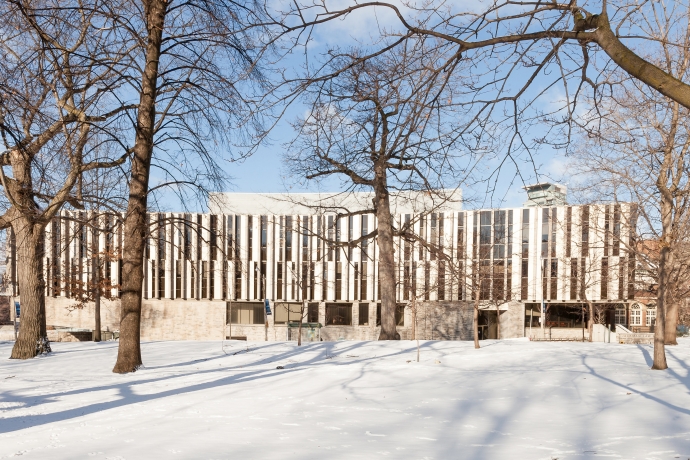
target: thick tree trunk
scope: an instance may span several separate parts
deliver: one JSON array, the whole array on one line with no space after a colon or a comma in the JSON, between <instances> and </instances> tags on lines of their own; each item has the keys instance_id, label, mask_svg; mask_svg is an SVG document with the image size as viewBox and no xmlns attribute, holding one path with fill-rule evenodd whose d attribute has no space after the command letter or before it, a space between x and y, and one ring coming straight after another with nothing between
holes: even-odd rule
<instances>
[{"instance_id":1,"label":"thick tree trunk","mask_svg":"<svg viewBox=\"0 0 690 460\"><path fill-rule=\"evenodd\" d=\"M40 354L50 352L50 346L47 338L46 325L45 296L45 284L42 267L43 253L43 226L28 222L22 217L14 218L12 226L16 236L17 247L16 254L16 260L21 307L20 326L19 333L11 354L11 359L30 359Z\"/></svg>"},{"instance_id":2,"label":"thick tree trunk","mask_svg":"<svg viewBox=\"0 0 690 460\"><path fill-rule=\"evenodd\" d=\"M657 308L656 321L654 335L654 356L652 369L659 370L667 369L667 365L665 353L665 300L667 288L666 285L668 274L667 268L668 262L669 248L665 245L661 250L659 268L659 285L657 303Z\"/></svg>"},{"instance_id":3,"label":"thick tree trunk","mask_svg":"<svg viewBox=\"0 0 690 460\"><path fill-rule=\"evenodd\" d=\"M678 300L670 300L666 301L665 328L665 345L677 345L677 329L679 317L679 309Z\"/></svg>"},{"instance_id":4,"label":"thick tree trunk","mask_svg":"<svg viewBox=\"0 0 690 460\"><path fill-rule=\"evenodd\" d=\"M135 372L142 363L140 341L140 326L142 299L143 271L143 263L147 226L146 217L148 188L153 147L158 69L161 52L162 34L165 22L167 2L162 0L154 0L145 4L148 34L145 65L142 77L142 85L138 110L136 139L133 151L128 207L124 222L123 269L121 308L120 335L117 361L112 372L121 373Z\"/></svg>"},{"instance_id":5,"label":"thick tree trunk","mask_svg":"<svg viewBox=\"0 0 690 460\"><path fill-rule=\"evenodd\" d=\"M665 353L665 325L666 301L669 284L669 267L672 267L672 254L670 250L670 243L672 232L672 220L673 216L672 212L673 208L672 197L662 191L661 198L662 237L660 238L659 285L657 297L657 308L656 321L654 335L654 356L652 369L659 370L667 369L667 365ZM658 182L664 183L663 176Z\"/></svg>"},{"instance_id":6,"label":"thick tree trunk","mask_svg":"<svg viewBox=\"0 0 690 460\"><path fill-rule=\"evenodd\" d=\"M381 162L377 162L374 167L375 178L374 182L376 216L378 221L377 227L378 231L379 265L378 269L381 298L381 327L379 340L400 340L396 328L395 316L396 306L396 286L393 235L393 227L385 165Z\"/></svg>"}]
</instances>

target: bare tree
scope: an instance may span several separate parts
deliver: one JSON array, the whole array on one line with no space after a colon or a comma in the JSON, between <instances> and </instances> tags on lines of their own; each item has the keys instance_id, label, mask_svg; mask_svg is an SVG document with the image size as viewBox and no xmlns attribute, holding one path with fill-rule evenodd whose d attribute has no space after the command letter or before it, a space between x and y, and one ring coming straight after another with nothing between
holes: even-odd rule
<instances>
[{"instance_id":1,"label":"bare tree","mask_svg":"<svg viewBox=\"0 0 690 460\"><path fill-rule=\"evenodd\" d=\"M117 122L129 107L109 97L108 90L116 86L127 60L121 52L125 44L113 39L111 8L118 9L119 3L83 2L73 7L40 4L19 0L4 2L0 8L3 40L0 44L4 58L0 67L0 129L5 150L0 154L0 180L4 193L6 211L0 220L0 227L11 227L17 246L18 279L22 305L22 319L18 338L12 350L12 358L27 359L50 350L46 330L45 307L45 284L42 272L44 228L66 202L78 207L83 206L74 190L83 175L95 170L109 168L122 164L128 155L127 149L117 157L109 156L110 150L96 147L117 142Z\"/></svg>"},{"instance_id":2,"label":"bare tree","mask_svg":"<svg viewBox=\"0 0 690 460\"><path fill-rule=\"evenodd\" d=\"M195 187L201 182L216 184L222 179L214 154L219 146L230 146L233 136L240 141L242 133L248 134L247 143L252 144L256 141L250 135L261 131L260 116L254 109L252 82L261 85L263 78L256 61L265 48L265 40L272 39L271 32L266 28L265 5L259 2L208 1L182 2L162 0L132 1L133 22L137 24L133 31L142 44L141 55L137 57L141 71L132 75L133 87L139 96L132 158L128 206L124 221L125 233L123 260L123 289L118 358L113 370L117 373L133 372L141 365L140 330L144 249L151 169L157 165L165 176L178 186L180 176Z\"/></svg>"},{"instance_id":3,"label":"bare tree","mask_svg":"<svg viewBox=\"0 0 690 460\"><path fill-rule=\"evenodd\" d=\"M456 127L460 114L454 113L453 96L445 74L431 69L427 64L437 57L422 42L412 43L377 59L359 62L360 51L352 50L329 64L334 72L341 68L347 69L331 80L315 81L306 91L306 99L310 108L309 114L294 124L298 136L288 147L286 160L294 174L310 180L335 177L343 181L347 190L372 190L371 209L357 210L358 214L373 213L377 220L377 229L362 238L377 238L379 250L379 278L382 307L380 340L396 339L395 310L396 306L395 289L394 236L396 232L391 211L391 194L425 191L437 201L442 202L448 198L440 192L445 177L455 167L454 148L463 140Z\"/></svg>"},{"instance_id":4,"label":"bare tree","mask_svg":"<svg viewBox=\"0 0 690 460\"><path fill-rule=\"evenodd\" d=\"M575 3L527 3L494 1L480 7L442 1L417 7L407 4L405 10L390 2L364 2L333 9L324 1L296 8L294 14L307 26L315 26L334 18L344 18L360 10L376 7L393 15L395 24L387 26L380 41L364 55L358 57L357 63L375 59L403 44L424 37L434 40L443 56L437 67L452 72L462 72L465 67L459 63L474 63L477 69L466 78L466 109L481 137L495 137L501 130L506 137L506 158L512 160L521 150L530 153L541 144L552 143L562 147L570 144L573 125L578 122L578 105L591 88L596 105L608 98L611 82L608 78L611 69L618 69L638 82L640 87L651 88L680 107L690 108L690 88L685 76L667 62L660 62L655 56L667 56L670 49L687 50L688 5L684 4L621 0L582 5ZM555 109L543 109L536 103L559 85L564 95L564 103ZM655 369L666 369L662 335L659 331L655 344ZM315 68L310 78L326 79L348 70L347 66L336 70L323 66ZM555 138L543 135L544 120L563 128L553 131ZM671 255L665 240L661 255L662 265L666 266ZM673 213L666 209L660 212L670 227ZM541 134L528 141L530 128L541 130ZM341 54L330 49L331 60L337 60ZM667 174L664 178L666 187L673 181ZM662 310L657 324L665 324ZM662 301L666 294L662 286L659 296Z\"/></svg>"},{"instance_id":5,"label":"bare tree","mask_svg":"<svg viewBox=\"0 0 690 460\"><path fill-rule=\"evenodd\" d=\"M650 263L650 270L658 275L658 296L655 335L654 369L666 369L664 345L676 344L676 329L678 314L678 302L673 301L673 278L684 275L676 271L683 265L678 263L676 252L683 249L683 224L687 222L690 202L690 177L688 173L690 141L685 121L689 112L680 102L668 96L649 91L645 84L614 71L609 80L619 82L606 101L598 103L596 111L585 126L585 131L590 140L580 152L580 169L598 183L597 192L615 200L628 200L637 203L641 219L638 239L652 239L658 242L658 257L648 254L639 254L638 261ZM646 49L648 61L664 69L667 74L681 80L687 78L690 64L690 29L687 22L678 24L667 17L657 17L648 21L656 23L658 44L655 49ZM630 246L628 253L635 254L639 248Z\"/></svg>"}]
</instances>

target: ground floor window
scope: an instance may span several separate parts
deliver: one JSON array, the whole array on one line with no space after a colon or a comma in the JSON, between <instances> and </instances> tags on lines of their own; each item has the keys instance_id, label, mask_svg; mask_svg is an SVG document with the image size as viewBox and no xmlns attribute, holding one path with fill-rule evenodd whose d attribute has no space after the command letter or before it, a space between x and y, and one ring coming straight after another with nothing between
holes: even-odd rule
<instances>
[{"instance_id":1,"label":"ground floor window","mask_svg":"<svg viewBox=\"0 0 690 460\"><path fill-rule=\"evenodd\" d=\"M623 325L627 324L626 317L626 313L625 308L616 308L615 313L615 323Z\"/></svg>"},{"instance_id":2,"label":"ground floor window","mask_svg":"<svg viewBox=\"0 0 690 460\"><path fill-rule=\"evenodd\" d=\"M369 304L360 302L359 305L359 315L358 324L361 326L368 326L369 324Z\"/></svg>"},{"instance_id":3,"label":"ground floor window","mask_svg":"<svg viewBox=\"0 0 690 460\"><path fill-rule=\"evenodd\" d=\"M275 324L284 324L288 322L299 322L300 320L302 305L301 303L293 302L275 302L274 305L275 312L275 316L274 320Z\"/></svg>"},{"instance_id":4,"label":"ground floor window","mask_svg":"<svg viewBox=\"0 0 690 460\"><path fill-rule=\"evenodd\" d=\"M264 306L263 302L246 302L240 303L232 302L228 302L227 307L230 312L231 324L264 324Z\"/></svg>"},{"instance_id":5,"label":"ground floor window","mask_svg":"<svg viewBox=\"0 0 690 460\"><path fill-rule=\"evenodd\" d=\"M309 303L308 306L307 318L307 322L314 323L318 323L319 321L318 313L319 309L319 304L315 302L313 303Z\"/></svg>"},{"instance_id":6,"label":"ground floor window","mask_svg":"<svg viewBox=\"0 0 690 460\"><path fill-rule=\"evenodd\" d=\"M636 326L640 326L642 324L641 321L641 310L639 305L635 305L631 307L630 312L630 325Z\"/></svg>"},{"instance_id":7,"label":"ground floor window","mask_svg":"<svg viewBox=\"0 0 690 460\"><path fill-rule=\"evenodd\" d=\"M651 326L655 325L656 313L656 308L648 308L646 311L646 326Z\"/></svg>"},{"instance_id":8,"label":"ground floor window","mask_svg":"<svg viewBox=\"0 0 690 460\"><path fill-rule=\"evenodd\" d=\"M326 304L326 325L329 326L335 325L348 326L352 326L352 304Z\"/></svg>"}]
</instances>

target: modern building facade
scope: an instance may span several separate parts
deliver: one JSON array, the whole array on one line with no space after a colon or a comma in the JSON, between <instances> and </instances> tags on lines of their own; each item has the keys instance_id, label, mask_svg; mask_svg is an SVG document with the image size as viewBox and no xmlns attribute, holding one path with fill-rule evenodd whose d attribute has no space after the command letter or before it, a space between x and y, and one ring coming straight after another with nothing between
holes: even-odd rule
<instances>
[{"instance_id":1,"label":"modern building facade","mask_svg":"<svg viewBox=\"0 0 690 460\"><path fill-rule=\"evenodd\" d=\"M379 248L373 232L378 226L374 215L365 211L370 199L365 193L343 199L306 195L217 194L211 197L208 214L154 213L149 215L150 232L146 242L142 339L214 339L229 337L282 341L295 336L290 324L304 317L306 340L376 339L380 317L378 268ZM462 210L459 199L435 203L431 197L402 197L393 201L396 229L405 231L405 236L395 236L398 308L396 318L402 338L469 340L472 336L472 316L475 303L481 308L480 329L483 338L539 337L548 328L564 334L580 334L591 301L608 321L627 325L633 316L635 259L626 250L632 241L633 210L627 205L557 206L483 210ZM48 325L93 328L94 254L99 254L102 300L102 325L110 330L118 330L123 231L119 215L100 215L96 232L94 215L64 210L46 230L44 269ZM10 237L10 272L14 277L13 241ZM265 326L265 299L269 300L271 313ZM545 314L544 329L540 319Z\"/></svg>"}]
</instances>

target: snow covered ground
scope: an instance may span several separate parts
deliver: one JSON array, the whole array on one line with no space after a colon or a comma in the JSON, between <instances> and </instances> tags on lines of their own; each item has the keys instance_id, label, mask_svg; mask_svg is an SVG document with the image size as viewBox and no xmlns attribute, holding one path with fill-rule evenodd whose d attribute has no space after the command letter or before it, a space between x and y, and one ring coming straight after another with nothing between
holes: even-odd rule
<instances>
[{"instance_id":1,"label":"snow covered ground","mask_svg":"<svg viewBox=\"0 0 690 460\"><path fill-rule=\"evenodd\" d=\"M0 458L18 456L29 459L553 459L608 457L628 459L690 459L690 339L668 349L669 371L650 371L651 347L594 343L539 343L515 340L482 342L483 348L475 351L469 342L422 342L421 363L416 363L414 343L407 341L393 343L361 342L314 343L298 348L292 343L227 343L223 351L220 342L154 342L143 344L145 368L131 375L112 375L117 343L55 343L52 356L23 362L0 358ZM0 357L9 356L11 342L0 343Z\"/></svg>"}]
</instances>

